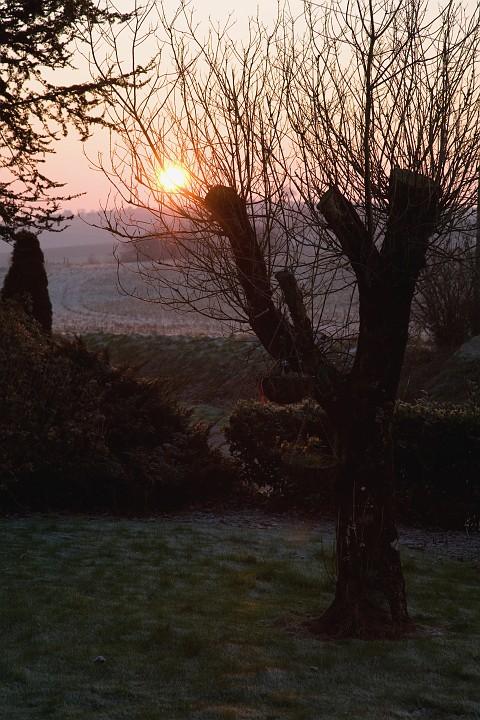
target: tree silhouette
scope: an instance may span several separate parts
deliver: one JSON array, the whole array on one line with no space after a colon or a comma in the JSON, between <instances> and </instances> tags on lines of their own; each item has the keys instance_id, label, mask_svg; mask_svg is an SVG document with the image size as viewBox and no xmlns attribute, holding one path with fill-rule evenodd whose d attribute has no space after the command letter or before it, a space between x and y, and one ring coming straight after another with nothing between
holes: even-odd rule
<instances>
[{"instance_id":1,"label":"tree silhouette","mask_svg":"<svg viewBox=\"0 0 480 720\"><path fill-rule=\"evenodd\" d=\"M69 198L61 193L62 184L46 176L42 170L45 154L53 152L52 145L54 140L67 134L69 124L77 130L82 139L86 139L93 123L103 123L101 106L102 92L106 85L117 82L125 83L122 72L116 79L109 75L100 79L73 85L63 85L52 82L51 72L73 67L76 43L86 39L92 29L106 22L125 22L130 16L99 8L98 3L88 0L40 0L36 1L14 0L0 0L0 45L2 61L0 71L0 131L2 139L0 154L0 237L9 240L19 228L26 226L51 229L58 226L61 202Z\"/></svg>"},{"instance_id":2,"label":"tree silhouette","mask_svg":"<svg viewBox=\"0 0 480 720\"><path fill-rule=\"evenodd\" d=\"M271 400L293 401L281 391L286 381L279 368L289 368L301 395L313 397L325 411L330 442L338 470L335 488L337 592L330 608L310 625L315 632L354 637L397 636L412 631L397 540L392 443L392 417L408 335L411 304L420 271L445 232L473 230L480 134L480 27L478 6L471 17L451 1L434 14L425 0L360 0L344 3L305 3L305 13L297 20L281 9L272 28L252 19L246 42L232 40L227 29L210 26L203 37L193 15L183 8L171 19L161 11L155 35L162 40L148 85L139 93L112 92L109 111L119 135L105 170L118 192L118 209L105 214L105 225L122 240L134 244L146 236L175 240L178 250L170 263L142 257L136 269L144 284L135 283L136 296L223 320L227 327L252 331L279 366L263 384ZM181 161L191 173L190 187L167 194L155 181L160 168ZM344 315L328 312L326 300L335 291L352 300ZM149 210L150 220L136 221L131 206Z\"/></svg>"},{"instance_id":3,"label":"tree silhouette","mask_svg":"<svg viewBox=\"0 0 480 720\"><path fill-rule=\"evenodd\" d=\"M15 237L12 255L11 264L4 279L1 295L2 300L12 299L20 303L26 312L30 313L38 322L46 332L50 333L52 328L52 307L48 290L48 280L44 262L44 257L37 236L28 231L20 231Z\"/></svg>"}]
</instances>

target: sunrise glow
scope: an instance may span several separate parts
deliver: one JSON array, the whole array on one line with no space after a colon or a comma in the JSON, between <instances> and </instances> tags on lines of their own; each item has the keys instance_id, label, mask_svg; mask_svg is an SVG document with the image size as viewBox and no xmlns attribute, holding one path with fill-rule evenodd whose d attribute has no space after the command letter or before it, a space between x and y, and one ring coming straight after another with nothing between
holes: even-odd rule
<instances>
[{"instance_id":1,"label":"sunrise glow","mask_svg":"<svg viewBox=\"0 0 480 720\"><path fill-rule=\"evenodd\" d=\"M166 192L179 192L187 186L189 182L189 174L185 167L179 164L172 164L158 170L156 179L160 188Z\"/></svg>"}]
</instances>

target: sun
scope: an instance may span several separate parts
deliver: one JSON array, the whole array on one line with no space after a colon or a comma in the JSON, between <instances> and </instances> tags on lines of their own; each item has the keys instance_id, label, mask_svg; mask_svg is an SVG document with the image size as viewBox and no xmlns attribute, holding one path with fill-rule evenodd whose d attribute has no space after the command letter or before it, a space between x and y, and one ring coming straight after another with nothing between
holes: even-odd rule
<instances>
[{"instance_id":1,"label":"sun","mask_svg":"<svg viewBox=\"0 0 480 720\"><path fill-rule=\"evenodd\" d=\"M179 164L171 164L159 169L156 174L156 181L160 188L166 192L178 192L185 188L189 183L190 177L186 168Z\"/></svg>"}]
</instances>

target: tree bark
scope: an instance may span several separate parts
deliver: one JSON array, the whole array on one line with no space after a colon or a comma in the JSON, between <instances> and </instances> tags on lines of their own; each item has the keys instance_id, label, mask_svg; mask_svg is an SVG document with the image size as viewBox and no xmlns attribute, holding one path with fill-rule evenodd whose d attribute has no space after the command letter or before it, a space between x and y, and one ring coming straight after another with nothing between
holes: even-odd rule
<instances>
[{"instance_id":1,"label":"tree bark","mask_svg":"<svg viewBox=\"0 0 480 720\"><path fill-rule=\"evenodd\" d=\"M400 307L395 293L385 292L364 296L361 357L357 356L353 369L343 385L334 417L330 416L338 436L339 472L335 489L336 527L336 559L337 579L335 599L325 615L315 621L313 627L314 631L340 637L394 637L404 634L410 627L403 574L397 542L392 429L396 390L407 339L409 308L406 298Z\"/></svg>"},{"instance_id":2,"label":"tree bark","mask_svg":"<svg viewBox=\"0 0 480 720\"><path fill-rule=\"evenodd\" d=\"M412 299L420 270L424 266L428 240L435 226L439 197L438 190L429 179L414 173L406 173L396 169L391 173L390 210L384 241L380 252L369 243L361 221L352 205L343 199L338 190L330 191L320 202L319 207L350 260L358 281L360 314L358 346L352 370L337 388L338 402L330 419L337 430L340 468L336 486L336 551L337 581L334 601L325 614L312 624L315 632L342 637L396 637L405 634L411 626L408 613L403 570L396 545L398 538L396 521L392 430L395 401L408 338L408 330Z\"/></svg>"}]
</instances>

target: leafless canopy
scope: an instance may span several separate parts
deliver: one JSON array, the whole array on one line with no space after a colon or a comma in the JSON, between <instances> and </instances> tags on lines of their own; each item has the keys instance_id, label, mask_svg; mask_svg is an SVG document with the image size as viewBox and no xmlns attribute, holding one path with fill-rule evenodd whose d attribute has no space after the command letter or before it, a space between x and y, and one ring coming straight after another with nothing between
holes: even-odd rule
<instances>
[{"instance_id":1,"label":"leafless canopy","mask_svg":"<svg viewBox=\"0 0 480 720\"><path fill-rule=\"evenodd\" d=\"M150 84L110 98L120 142L112 148L111 166L121 205L105 217L111 229L128 242L152 234L177 246L171 260L139 257L138 273L153 298L238 323L245 322L273 358L293 371L295 383L285 394L282 373L271 373L262 385L268 399L286 403L311 395L323 408L335 470L336 578L335 600L313 629L339 637L390 637L410 628L403 573L397 549L392 427L398 385L407 343L412 300L421 269L442 233L471 225L476 196L480 88L476 82L480 37L479 6L472 18L451 1L434 16L424 0L349 0L320 6L308 1L297 19L283 8L272 28L252 19L245 43L232 41L230 29L210 27L206 37L184 5L171 21L156 4L161 42ZM322 331L343 318L326 316L325 304L338 284L346 297L344 326L349 324L354 279L358 286L358 335L354 360L341 368L332 357ZM166 194L155 182L156 171L169 162L181 162L191 173L191 184ZM131 206L149 211L143 226L126 212Z\"/></svg>"},{"instance_id":2,"label":"leafless canopy","mask_svg":"<svg viewBox=\"0 0 480 720\"><path fill-rule=\"evenodd\" d=\"M215 185L234 188L245 204L269 277L286 268L294 271L314 328L327 330L356 320L351 303L355 283L343 248L324 221L316 204L329 188L335 188L352 203L364 222L369 243L381 251L385 239L390 177L395 167L428 177L441 192L440 218L433 244L447 231L473 229L480 136L480 5L469 14L461 3L450 1L434 12L427 0L353 0L323 3L307 2L296 18L285 4L271 25L253 17L246 37L238 39L233 22L221 27L200 25L186 3L170 18L159 1L150 3L130 28L131 63L156 44L148 82L137 87L113 88L107 99L115 130L109 156L99 162L116 190L116 210L104 212L106 224L121 240L138 246L143 239L154 237L160 240L164 253L139 253L134 284L123 276L130 292L151 300L170 304L182 310L194 309L238 327L248 322L247 302L228 239L205 205L205 196ZM103 62L97 49L96 70L100 75L116 63L125 71L125 38L105 35L96 44L109 43L110 55ZM183 165L189 172L189 184L167 193L157 182L158 171L171 163ZM273 302L283 312L284 293L273 279ZM326 302L332 290L340 288L340 309Z\"/></svg>"}]
</instances>

